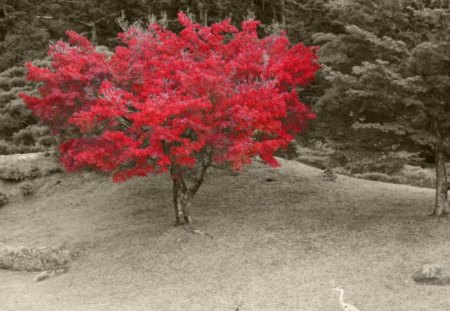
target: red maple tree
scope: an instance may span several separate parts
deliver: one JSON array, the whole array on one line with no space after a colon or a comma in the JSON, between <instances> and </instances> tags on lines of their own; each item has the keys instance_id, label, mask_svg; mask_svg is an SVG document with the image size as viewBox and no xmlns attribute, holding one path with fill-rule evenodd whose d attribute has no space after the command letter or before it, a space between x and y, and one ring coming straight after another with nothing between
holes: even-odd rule
<instances>
[{"instance_id":1,"label":"red maple tree","mask_svg":"<svg viewBox=\"0 0 450 311\"><path fill-rule=\"evenodd\" d=\"M149 25L147 29L133 26L118 35L123 43L110 57L98 52L88 39L72 31L67 31L68 42L59 41L48 49L52 60L51 68L39 68L27 63L29 80L42 83L39 89L40 96L21 95L28 106L60 139L61 161L69 172L88 168L104 172L111 172L115 181L123 181L134 176L145 176L149 174L169 172L173 182L173 195L177 224L189 223L188 208L193 197L203 182L206 170L213 164L227 165L238 171L257 155L272 167L278 164L273 155L278 149L286 147L315 115L299 100L296 87L305 85L312 81L319 66L316 62L315 49L299 44L292 46L284 33L261 38L257 36L258 20L243 21L240 31L227 20L209 26L202 26L193 22L183 13L179 13L179 22L184 28L178 35L155 23Z\"/></svg>"}]
</instances>

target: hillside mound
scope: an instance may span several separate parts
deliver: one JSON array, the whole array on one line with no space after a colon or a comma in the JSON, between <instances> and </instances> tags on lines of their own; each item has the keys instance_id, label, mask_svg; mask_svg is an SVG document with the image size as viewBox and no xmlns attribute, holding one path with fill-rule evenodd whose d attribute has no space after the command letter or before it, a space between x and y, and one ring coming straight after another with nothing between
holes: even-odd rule
<instances>
[{"instance_id":1,"label":"hillside mound","mask_svg":"<svg viewBox=\"0 0 450 311\"><path fill-rule=\"evenodd\" d=\"M174 226L170 179L164 175L133 179L125 183L114 184L109 177L92 173L68 174L57 172L32 179L38 189L33 195L24 197L16 190L25 181L1 182L0 187L11 195L11 202L0 209L0 243L31 246L64 245L79 254L68 272L40 283L33 282L34 273L0 270L0 302L2 310L275 310L331 311L339 308L336 292L330 289L337 286L344 287L347 301L363 310L450 310L447 289L443 287L425 289L414 284L411 275L424 262L444 262L450 255L450 226L444 221L438 223L425 215L432 210L434 190L362 180L339 175L335 182L322 180L322 171L296 162L279 159L282 167L273 169L256 162L239 175L233 176L212 168L193 203L192 214L194 222L189 229ZM45 167L52 160L42 154L34 159L34 165Z\"/></svg>"}]
</instances>

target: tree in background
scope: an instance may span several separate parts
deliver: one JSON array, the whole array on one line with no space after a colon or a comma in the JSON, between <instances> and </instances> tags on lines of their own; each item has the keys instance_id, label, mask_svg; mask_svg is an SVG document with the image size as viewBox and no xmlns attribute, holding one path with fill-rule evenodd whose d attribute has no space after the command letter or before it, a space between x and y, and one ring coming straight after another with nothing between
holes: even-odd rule
<instances>
[{"instance_id":1,"label":"tree in background","mask_svg":"<svg viewBox=\"0 0 450 311\"><path fill-rule=\"evenodd\" d=\"M45 57L45 50L47 47L50 36L47 30L40 24L39 19L35 18L34 13L29 11L29 8L32 4L28 1L14 1L0 0L0 72L14 66L21 66L25 60L30 60Z\"/></svg>"},{"instance_id":2,"label":"tree in background","mask_svg":"<svg viewBox=\"0 0 450 311\"><path fill-rule=\"evenodd\" d=\"M168 172L173 180L173 197L177 224L190 223L188 207L203 182L207 168L214 164L228 166L238 171L258 154L265 163L274 166L278 164L272 154L279 149L287 147L297 133L304 129L308 120L315 117L299 99L296 88L311 82L317 69L315 50L300 44L292 46L284 34L274 35L259 39L257 32L259 21L245 20L240 31L226 20L208 27L193 22L181 12L178 17L183 29L178 35L155 23L150 23L146 31L138 25L133 25L119 35L124 45L116 48L115 53L109 57L97 52L90 41L72 31L67 32L69 43L60 41L49 48L52 61L51 68L41 68L28 64L28 80L44 83L39 89L40 97L23 94L23 98L33 113L59 137L62 162L70 172L88 168L113 174L114 181L123 181L131 177Z\"/></svg>"},{"instance_id":3,"label":"tree in background","mask_svg":"<svg viewBox=\"0 0 450 311\"><path fill-rule=\"evenodd\" d=\"M315 42L322 45L319 54L322 63L326 64L323 74L331 85L317 103L320 117L330 115L339 121L333 124L352 128L363 137L367 143L381 150L394 152L399 150L420 151L432 150L435 154L436 176L436 200L433 214L440 216L448 211L447 186L445 167L445 152L448 148L450 129L450 103L448 99L450 94L450 46L449 35L450 17L449 4L438 1L404 1L394 2L382 0L373 1L351 0L331 3L331 14L336 15L336 23L341 26L341 30L334 33L318 33L314 36Z\"/></svg>"},{"instance_id":4,"label":"tree in background","mask_svg":"<svg viewBox=\"0 0 450 311\"><path fill-rule=\"evenodd\" d=\"M25 80L26 70L24 67L13 67L1 73L0 74L0 154L10 154L17 153L34 152L43 150L54 143L54 139L50 137L48 128L38 125L37 120L23 102L18 96L19 93L28 92L33 92L35 87ZM37 63L45 65L42 61Z\"/></svg>"},{"instance_id":5,"label":"tree in background","mask_svg":"<svg viewBox=\"0 0 450 311\"><path fill-rule=\"evenodd\" d=\"M249 11L253 13L263 24L258 33L264 34L263 28L270 28L270 24L278 24L289 31L289 36L293 42L303 42L311 45L311 34L318 31L324 31L328 29L329 21L326 13L328 0L315 1L309 0L280 0L274 1L262 0L258 1L248 0L237 1L225 0L176 0L154 1L125 0L121 1L111 0L43 0L38 2L30 0L0 0L0 72L12 66L20 66L25 61L44 57L49 40L60 40L64 35L64 30L70 29L89 37L93 44L105 45L111 48L119 44L115 35L120 29L115 20L123 15L131 23L140 20L146 20L150 15L158 16L165 15L167 20L167 27L176 32L181 30L176 17L179 10L187 12L202 25L207 25L231 16L234 22L238 24L246 18Z\"/></svg>"}]
</instances>

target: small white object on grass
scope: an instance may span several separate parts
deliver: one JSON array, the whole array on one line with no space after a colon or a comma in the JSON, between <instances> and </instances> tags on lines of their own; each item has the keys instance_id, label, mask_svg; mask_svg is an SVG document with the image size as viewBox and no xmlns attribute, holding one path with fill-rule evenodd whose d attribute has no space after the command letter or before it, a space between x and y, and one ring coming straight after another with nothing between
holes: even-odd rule
<instances>
[{"instance_id":1,"label":"small white object on grass","mask_svg":"<svg viewBox=\"0 0 450 311\"><path fill-rule=\"evenodd\" d=\"M336 288L332 289L340 292L339 299L340 304L342 309L345 311L359 311L359 309L358 309L354 306L344 302L343 299L344 294L344 290L338 287Z\"/></svg>"}]
</instances>

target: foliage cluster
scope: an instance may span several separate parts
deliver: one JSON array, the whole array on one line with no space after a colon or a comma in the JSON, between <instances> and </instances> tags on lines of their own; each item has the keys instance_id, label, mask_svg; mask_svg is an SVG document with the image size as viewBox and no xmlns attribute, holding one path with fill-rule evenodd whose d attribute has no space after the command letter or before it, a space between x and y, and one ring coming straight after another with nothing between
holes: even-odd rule
<instances>
[{"instance_id":1,"label":"foliage cluster","mask_svg":"<svg viewBox=\"0 0 450 311\"><path fill-rule=\"evenodd\" d=\"M0 179L6 181L21 181L27 178L25 172L17 168L3 167L1 167L0 170Z\"/></svg>"},{"instance_id":2,"label":"foliage cluster","mask_svg":"<svg viewBox=\"0 0 450 311\"><path fill-rule=\"evenodd\" d=\"M321 46L319 53L320 60L324 65L322 72L322 84L323 94L319 96L315 106L320 122L337 121L326 124L336 132L341 132L340 128L352 129L360 137L354 140L348 135L344 135L343 139L354 144L355 149L364 148L368 150L390 153L405 150L413 152L433 153L436 167L436 196L435 213L439 215L450 211L448 201L445 161L448 156L450 143L450 103L448 99L450 94L450 3L446 1L411 1L407 0L394 2L383 0L370 1L356 0L333 1L328 4L328 16L332 17L336 26L329 31L316 32L313 36L313 41ZM364 164L360 167L359 171L364 171Z\"/></svg>"},{"instance_id":3,"label":"foliage cluster","mask_svg":"<svg viewBox=\"0 0 450 311\"><path fill-rule=\"evenodd\" d=\"M34 194L36 190L35 186L33 184L29 183L26 183L20 186L20 188L21 192L23 196L30 196Z\"/></svg>"},{"instance_id":4,"label":"foliage cluster","mask_svg":"<svg viewBox=\"0 0 450 311\"><path fill-rule=\"evenodd\" d=\"M359 174L369 172L373 172L382 173L390 175L400 171L406 163L406 159L405 158L389 155L373 158L364 158L360 160L352 161L348 163L344 166L347 171L351 174Z\"/></svg>"},{"instance_id":5,"label":"foliage cluster","mask_svg":"<svg viewBox=\"0 0 450 311\"><path fill-rule=\"evenodd\" d=\"M48 128L42 126L37 123L37 120L19 97L18 94L25 92L32 93L35 87L25 80L26 70L24 67L12 67L0 73L0 154L6 154L34 152L43 150L54 143L54 138L50 136ZM35 62L44 66L46 64L42 62Z\"/></svg>"},{"instance_id":6,"label":"foliage cluster","mask_svg":"<svg viewBox=\"0 0 450 311\"><path fill-rule=\"evenodd\" d=\"M4 206L5 205L9 202L9 198L8 197L5 193L1 192L0 193L0 207Z\"/></svg>"},{"instance_id":7,"label":"foliage cluster","mask_svg":"<svg viewBox=\"0 0 450 311\"><path fill-rule=\"evenodd\" d=\"M41 176L42 174L41 170L37 167L31 167L29 170L23 169L16 167L2 166L4 167L0 167L0 180L13 182L22 181L26 179L35 179ZM45 173L47 174L51 174L54 172L49 171ZM52 170L53 168L49 169Z\"/></svg>"},{"instance_id":8,"label":"foliage cluster","mask_svg":"<svg viewBox=\"0 0 450 311\"><path fill-rule=\"evenodd\" d=\"M64 36L64 30L71 29L77 32L86 34L93 43L113 47L117 45L116 33L120 31L119 25L113 21L125 15L127 21L147 20L153 16L164 16L164 24L173 31L180 31L180 26L177 21L177 12L182 11L187 12L202 25L208 25L231 16L236 24L242 23L249 10L265 25L259 30L260 34L272 31L269 26L272 22L280 24L290 25L292 31L296 30L295 37L299 34L303 34L299 39L309 44L308 37L308 31L313 27L318 27L324 20L318 17L325 1L309 1L305 4L300 3L304 1L261 1L243 0L239 1L221 0L208 1L204 0L141 1L127 0L118 1L90 0L79 0L75 1L61 0L42 0L38 2L29 0L3 0L0 9L0 72L13 66L19 66L25 61L44 57L48 40L57 40ZM307 25L300 25L301 21L306 21Z\"/></svg>"}]
</instances>

